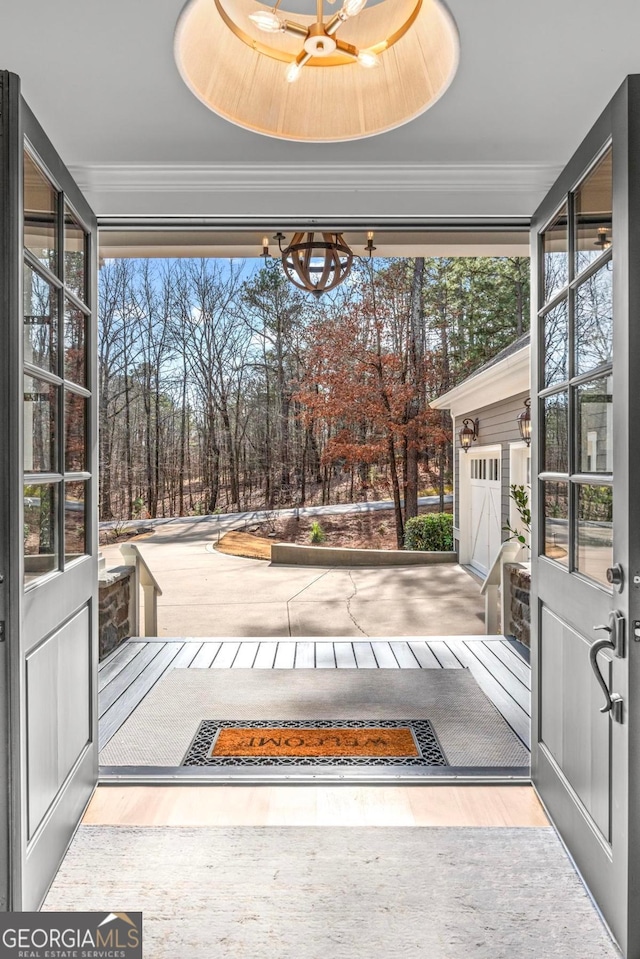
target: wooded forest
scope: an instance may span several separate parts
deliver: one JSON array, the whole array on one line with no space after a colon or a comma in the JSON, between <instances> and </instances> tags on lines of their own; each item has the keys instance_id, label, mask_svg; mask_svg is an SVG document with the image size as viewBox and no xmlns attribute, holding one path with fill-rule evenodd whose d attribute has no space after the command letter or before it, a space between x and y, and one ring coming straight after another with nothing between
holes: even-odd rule
<instances>
[{"instance_id":1,"label":"wooded forest","mask_svg":"<svg viewBox=\"0 0 640 959\"><path fill-rule=\"evenodd\" d=\"M190 515L386 498L394 499L399 546L405 520L417 513L417 496L447 490L452 479L451 424L447 414L429 408L429 401L455 385L529 328L529 259L515 258L406 258L359 260L343 285L317 299L296 289L287 279L278 260L106 260L100 271L99 344L101 520Z\"/></svg>"}]
</instances>

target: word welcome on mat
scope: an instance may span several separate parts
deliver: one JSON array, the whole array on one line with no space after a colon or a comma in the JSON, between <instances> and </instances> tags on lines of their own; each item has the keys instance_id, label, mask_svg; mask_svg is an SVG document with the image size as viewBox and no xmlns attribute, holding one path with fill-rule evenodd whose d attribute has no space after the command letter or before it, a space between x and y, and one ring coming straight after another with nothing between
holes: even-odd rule
<instances>
[{"instance_id":1,"label":"word welcome on mat","mask_svg":"<svg viewBox=\"0 0 640 959\"><path fill-rule=\"evenodd\" d=\"M314 720L244 720L202 720L182 764L186 766L325 764L345 763L356 764L447 765L447 760L430 722L425 719L413 720Z\"/></svg>"},{"instance_id":2,"label":"word welcome on mat","mask_svg":"<svg viewBox=\"0 0 640 959\"><path fill-rule=\"evenodd\" d=\"M393 729L367 726L359 730L337 727L326 729L315 727L296 730L280 727L265 728L260 730L243 727L220 729L216 735L210 751L211 756L414 756L421 755L414 735L410 727L400 727Z\"/></svg>"}]
</instances>

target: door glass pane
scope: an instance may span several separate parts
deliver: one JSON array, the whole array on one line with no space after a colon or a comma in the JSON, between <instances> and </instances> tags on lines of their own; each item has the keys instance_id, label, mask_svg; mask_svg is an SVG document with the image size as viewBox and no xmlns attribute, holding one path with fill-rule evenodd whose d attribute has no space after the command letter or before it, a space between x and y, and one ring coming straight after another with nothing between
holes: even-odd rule
<instances>
[{"instance_id":1,"label":"door glass pane","mask_svg":"<svg viewBox=\"0 0 640 959\"><path fill-rule=\"evenodd\" d=\"M542 482L542 500L544 514L544 539L543 554L567 567L568 565L568 482Z\"/></svg>"},{"instance_id":2,"label":"door glass pane","mask_svg":"<svg viewBox=\"0 0 640 959\"><path fill-rule=\"evenodd\" d=\"M24 376L24 472L29 473L37 472L52 473L58 471L56 452L57 448L56 436L57 428L56 416L57 398L57 387L49 383L30 376Z\"/></svg>"},{"instance_id":3,"label":"door glass pane","mask_svg":"<svg viewBox=\"0 0 640 959\"><path fill-rule=\"evenodd\" d=\"M53 272L57 273L57 225L58 193L41 171L26 151L24 157L24 245L36 258Z\"/></svg>"},{"instance_id":4,"label":"door glass pane","mask_svg":"<svg viewBox=\"0 0 640 959\"><path fill-rule=\"evenodd\" d=\"M65 301L64 336L64 372L65 378L77 384L86 386L86 335L87 317L83 312L72 305L70 301Z\"/></svg>"},{"instance_id":5,"label":"door glass pane","mask_svg":"<svg viewBox=\"0 0 640 959\"><path fill-rule=\"evenodd\" d=\"M542 254L544 277L544 302L547 302L568 283L568 222L567 205L565 204L546 232L542 234Z\"/></svg>"},{"instance_id":6,"label":"door glass pane","mask_svg":"<svg viewBox=\"0 0 640 959\"><path fill-rule=\"evenodd\" d=\"M32 582L39 577L59 568L57 542L57 511L56 506L57 486L53 484L34 484L24 486L24 574L25 584Z\"/></svg>"},{"instance_id":7,"label":"door glass pane","mask_svg":"<svg viewBox=\"0 0 640 959\"><path fill-rule=\"evenodd\" d=\"M544 386L548 387L564 382L568 379L568 315L567 300L563 301L545 315L543 319L544 327Z\"/></svg>"},{"instance_id":8,"label":"door glass pane","mask_svg":"<svg viewBox=\"0 0 640 959\"><path fill-rule=\"evenodd\" d=\"M575 193L575 245L576 273L580 272L611 246L612 238L612 153L610 149Z\"/></svg>"},{"instance_id":9,"label":"door glass pane","mask_svg":"<svg viewBox=\"0 0 640 959\"><path fill-rule=\"evenodd\" d=\"M69 561L86 553L86 505L87 497L86 493L87 483L83 482L66 482L65 487L65 559Z\"/></svg>"},{"instance_id":10,"label":"door glass pane","mask_svg":"<svg viewBox=\"0 0 640 959\"><path fill-rule=\"evenodd\" d=\"M76 472L85 470L87 461L86 450L86 430L87 402L85 398L67 390L65 398L65 472Z\"/></svg>"},{"instance_id":11,"label":"door glass pane","mask_svg":"<svg viewBox=\"0 0 640 959\"><path fill-rule=\"evenodd\" d=\"M578 468L580 472L589 473L603 472L611 473L613 469L613 432L612 375L580 385L576 390L578 425L577 433L578 441Z\"/></svg>"},{"instance_id":12,"label":"door glass pane","mask_svg":"<svg viewBox=\"0 0 640 959\"><path fill-rule=\"evenodd\" d=\"M577 289L575 305L575 372L579 375L604 364L612 362L613 330L612 278L611 263L607 263L602 269L588 279Z\"/></svg>"},{"instance_id":13,"label":"door glass pane","mask_svg":"<svg viewBox=\"0 0 640 959\"><path fill-rule=\"evenodd\" d=\"M24 361L50 372L56 371L57 359L57 297L55 289L26 264L24 270Z\"/></svg>"},{"instance_id":14,"label":"door glass pane","mask_svg":"<svg viewBox=\"0 0 640 959\"><path fill-rule=\"evenodd\" d=\"M65 205L64 252L65 284L74 294L86 302L86 236L85 232L70 210Z\"/></svg>"},{"instance_id":15,"label":"door glass pane","mask_svg":"<svg viewBox=\"0 0 640 959\"><path fill-rule=\"evenodd\" d=\"M568 473L568 392L563 392L544 398L544 472Z\"/></svg>"},{"instance_id":16,"label":"door glass pane","mask_svg":"<svg viewBox=\"0 0 640 959\"><path fill-rule=\"evenodd\" d=\"M601 583L607 584L606 571L613 563L612 497L613 491L611 486L580 485L578 489L577 502L577 534L576 567L578 571Z\"/></svg>"}]
</instances>

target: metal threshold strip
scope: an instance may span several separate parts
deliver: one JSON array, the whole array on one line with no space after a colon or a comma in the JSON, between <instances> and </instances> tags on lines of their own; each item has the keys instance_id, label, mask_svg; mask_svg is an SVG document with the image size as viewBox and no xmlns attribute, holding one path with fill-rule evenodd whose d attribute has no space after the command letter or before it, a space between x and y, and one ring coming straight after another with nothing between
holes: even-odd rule
<instances>
[{"instance_id":1,"label":"metal threshold strip","mask_svg":"<svg viewBox=\"0 0 640 959\"><path fill-rule=\"evenodd\" d=\"M530 766L514 767L403 767L400 772L398 767L338 767L312 768L304 766L237 768L137 766L101 766L99 770L99 785L257 785L278 784L302 785L306 784L359 785L440 785L472 783L476 785L521 785L531 783Z\"/></svg>"}]
</instances>

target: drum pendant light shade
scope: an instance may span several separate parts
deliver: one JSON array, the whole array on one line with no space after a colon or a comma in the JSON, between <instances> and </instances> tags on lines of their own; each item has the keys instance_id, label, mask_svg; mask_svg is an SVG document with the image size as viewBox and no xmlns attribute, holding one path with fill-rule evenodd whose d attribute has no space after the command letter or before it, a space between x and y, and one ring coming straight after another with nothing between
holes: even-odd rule
<instances>
[{"instance_id":1,"label":"drum pendant light shade","mask_svg":"<svg viewBox=\"0 0 640 959\"><path fill-rule=\"evenodd\" d=\"M345 18L331 8L326 21L318 26L311 1L308 16L286 11L287 0L282 0L273 16L291 28L268 32L256 25L274 8L251 0L189 0L177 24L174 47L175 59L185 84L209 109L244 128L275 137L297 141L326 142L356 139L371 136L398 127L426 111L446 91L457 70L459 55L458 33L451 15L441 0L378 0ZM322 55L308 53L319 46Z\"/></svg>"}]
</instances>

